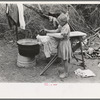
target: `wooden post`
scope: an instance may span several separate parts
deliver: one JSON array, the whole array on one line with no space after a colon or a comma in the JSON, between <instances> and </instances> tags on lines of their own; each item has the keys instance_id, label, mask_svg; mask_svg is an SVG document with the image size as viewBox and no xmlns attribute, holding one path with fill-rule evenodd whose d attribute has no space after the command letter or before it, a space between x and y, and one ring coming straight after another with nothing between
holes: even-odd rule
<instances>
[{"instance_id":1,"label":"wooden post","mask_svg":"<svg viewBox=\"0 0 100 100\"><path fill-rule=\"evenodd\" d=\"M81 37L79 37L80 45L81 52L82 56L82 66L85 70L85 65L84 61L83 52L82 46Z\"/></svg>"},{"instance_id":2,"label":"wooden post","mask_svg":"<svg viewBox=\"0 0 100 100\"><path fill-rule=\"evenodd\" d=\"M15 29L16 33L16 41L18 41L18 26L16 24L16 31Z\"/></svg>"}]
</instances>

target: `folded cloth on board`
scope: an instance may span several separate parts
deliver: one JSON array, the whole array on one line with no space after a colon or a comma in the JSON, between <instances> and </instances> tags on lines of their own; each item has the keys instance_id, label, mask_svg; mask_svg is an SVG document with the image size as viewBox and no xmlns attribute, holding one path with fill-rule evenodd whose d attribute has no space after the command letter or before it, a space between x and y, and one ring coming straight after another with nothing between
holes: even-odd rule
<instances>
[{"instance_id":1,"label":"folded cloth on board","mask_svg":"<svg viewBox=\"0 0 100 100\"><path fill-rule=\"evenodd\" d=\"M87 77L92 77L97 76L89 69L81 70L80 68L74 71L76 75L86 78Z\"/></svg>"}]
</instances>

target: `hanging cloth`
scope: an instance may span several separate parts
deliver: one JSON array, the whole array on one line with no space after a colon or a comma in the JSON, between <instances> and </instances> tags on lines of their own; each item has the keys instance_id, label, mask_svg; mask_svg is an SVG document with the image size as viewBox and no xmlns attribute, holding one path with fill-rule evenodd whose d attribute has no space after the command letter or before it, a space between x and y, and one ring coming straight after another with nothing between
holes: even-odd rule
<instances>
[{"instance_id":1,"label":"hanging cloth","mask_svg":"<svg viewBox=\"0 0 100 100\"><path fill-rule=\"evenodd\" d=\"M25 24L24 15L23 4L17 4L19 13L19 19L20 27L21 29L25 29Z\"/></svg>"},{"instance_id":2,"label":"hanging cloth","mask_svg":"<svg viewBox=\"0 0 100 100\"><path fill-rule=\"evenodd\" d=\"M6 4L6 13L8 21L8 23L11 29L14 25L20 26L19 25L19 15L18 8L16 4Z\"/></svg>"},{"instance_id":3,"label":"hanging cloth","mask_svg":"<svg viewBox=\"0 0 100 100\"><path fill-rule=\"evenodd\" d=\"M8 22L11 29L13 26L14 25L16 25L22 29L25 29L25 22L24 17L23 4L7 4L6 7L6 13L8 20Z\"/></svg>"}]
</instances>

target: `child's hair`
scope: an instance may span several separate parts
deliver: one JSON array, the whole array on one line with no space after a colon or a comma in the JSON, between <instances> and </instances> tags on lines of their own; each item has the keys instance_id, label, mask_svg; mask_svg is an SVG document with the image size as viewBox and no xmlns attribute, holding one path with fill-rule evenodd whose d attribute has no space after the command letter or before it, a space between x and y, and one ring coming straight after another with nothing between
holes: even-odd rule
<instances>
[{"instance_id":1,"label":"child's hair","mask_svg":"<svg viewBox=\"0 0 100 100\"><path fill-rule=\"evenodd\" d=\"M66 24L69 20L69 15L67 11L65 14L63 13L60 14L57 19L59 23L64 24Z\"/></svg>"}]
</instances>

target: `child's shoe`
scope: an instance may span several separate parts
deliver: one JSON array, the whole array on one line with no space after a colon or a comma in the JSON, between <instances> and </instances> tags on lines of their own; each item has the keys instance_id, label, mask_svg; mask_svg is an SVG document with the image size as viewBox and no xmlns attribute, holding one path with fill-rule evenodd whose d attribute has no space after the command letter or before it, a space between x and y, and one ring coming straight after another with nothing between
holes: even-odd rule
<instances>
[{"instance_id":1,"label":"child's shoe","mask_svg":"<svg viewBox=\"0 0 100 100\"><path fill-rule=\"evenodd\" d=\"M63 73L58 76L61 78L67 78L68 77L68 73Z\"/></svg>"}]
</instances>

